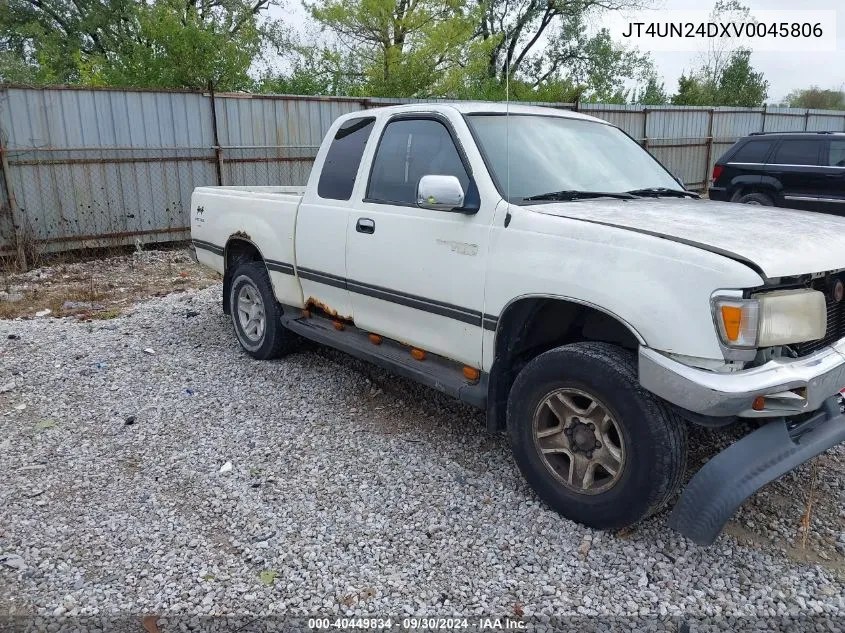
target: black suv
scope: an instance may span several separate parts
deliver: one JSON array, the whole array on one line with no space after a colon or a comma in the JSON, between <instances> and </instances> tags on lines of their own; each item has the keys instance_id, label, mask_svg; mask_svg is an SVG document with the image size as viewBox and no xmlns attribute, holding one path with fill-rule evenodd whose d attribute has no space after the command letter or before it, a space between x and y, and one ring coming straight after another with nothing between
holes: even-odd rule
<instances>
[{"instance_id":1,"label":"black suv","mask_svg":"<svg viewBox=\"0 0 845 633\"><path fill-rule=\"evenodd\" d=\"M715 163L709 197L714 200L793 208L845 215L845 132L778 132L774 133L754 133L736 143Z\"/></svg>"}]
</instances>

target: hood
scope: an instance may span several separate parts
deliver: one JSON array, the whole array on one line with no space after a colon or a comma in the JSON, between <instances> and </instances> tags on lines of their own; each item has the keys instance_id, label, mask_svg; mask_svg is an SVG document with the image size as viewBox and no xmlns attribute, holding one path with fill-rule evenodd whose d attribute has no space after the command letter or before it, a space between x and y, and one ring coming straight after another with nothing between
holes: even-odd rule
<instances>
[{"instance_id":1,"label":"hood","mask_svg":"<svg viewBox=\"0 0 845 633\"><path fill-rule=\"evenodd\" d=\"M537 212L636 231L687 244L744 262L767 278L826 272L845 268L845 218L827 214L753 205L684 198L644 198L633 200L602 199L535 204L525 208Z\"/></svg>"}]
</instances>

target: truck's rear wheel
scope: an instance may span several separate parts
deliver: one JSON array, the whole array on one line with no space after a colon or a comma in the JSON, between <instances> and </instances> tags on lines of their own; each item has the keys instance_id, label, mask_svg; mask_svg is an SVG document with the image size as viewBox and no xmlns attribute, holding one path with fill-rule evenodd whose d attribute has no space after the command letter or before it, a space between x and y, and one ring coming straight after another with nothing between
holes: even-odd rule
<instances>
[{"instance_id":1,"label":"truck's rear wheel","mask_svg":"<svg viewBox=\"0 0 845 633\"><path fill-rule=\"evenodd\" d=\"M636 523L661 509L672 497L681 483L686 461L686 424L662 401L639 386L635 358L631 352L611 344L584 342L556 348L536 357L523 368L513 385L508 402L508 430L516 462L528 482L541 498L563 516L594 528L615 529Z\"/></svg>"},{"instance_id":2,"label":"truck's rear wheel","mask_svg":"<svg viewBox=\"0 0 845 633\"><path fill-rule=\"evenodd\" d=\"M296 335L283 327L281 323L281 309L276 300L264 262L254 262L241 263L234 272L230 288L229 303L234 329L238 340L244 350L256 359L264 360L279 357L292 350L296 342Z\"/></svg>"}]
</instances>

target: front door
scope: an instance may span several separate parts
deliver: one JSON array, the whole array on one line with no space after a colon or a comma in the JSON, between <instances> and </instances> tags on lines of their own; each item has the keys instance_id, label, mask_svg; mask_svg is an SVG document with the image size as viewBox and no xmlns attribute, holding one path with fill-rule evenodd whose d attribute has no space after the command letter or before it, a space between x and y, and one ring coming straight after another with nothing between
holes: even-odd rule
<instances>
[{"instance_id":1,"label":"front door","mask_svg":"<svg viewBox=\"0 0 845 633\"><path fill-rule=\"evenodd\" d=\"M350 217L347 242L347 262L348 282L357 327L478 368L482 366L482 320L488 235L496 201L481 199L479 210L473 214L450 211L434 211L417 206L417 185L424 175L451 175L457 177L464 191L476 190L468 163L455 130L447 120L437 116L420 114L395 117L387 123L375 153L364 199Z\"/></svg>"}]
</instances>

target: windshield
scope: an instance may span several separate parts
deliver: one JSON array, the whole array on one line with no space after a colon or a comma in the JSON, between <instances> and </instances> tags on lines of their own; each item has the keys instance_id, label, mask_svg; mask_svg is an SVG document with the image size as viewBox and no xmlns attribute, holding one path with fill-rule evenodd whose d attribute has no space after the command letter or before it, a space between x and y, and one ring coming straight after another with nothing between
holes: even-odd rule
<instances>
[{"instance_id":1,"label":"windshield","mask_svg":"<svg viewBox=\"0 0 845 633\"><path fill-rule=\"evenodd\" d=\"M502 115L469 115L469 121L502 193L515 202L551 192L574 191L624 192L648 188L680 189L680 185L651 155L620 130L610 125L578 119L543 115L512 115L507 119Z\"/></svg>"}]
</instances>

